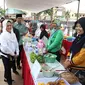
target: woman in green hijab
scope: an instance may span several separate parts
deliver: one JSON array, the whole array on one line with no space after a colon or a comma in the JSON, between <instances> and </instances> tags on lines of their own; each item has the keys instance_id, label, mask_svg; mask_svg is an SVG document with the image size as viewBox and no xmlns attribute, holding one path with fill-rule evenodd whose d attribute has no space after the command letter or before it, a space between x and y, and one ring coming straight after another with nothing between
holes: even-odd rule
<instances>
[{"instance_id":1,"label":"woman in green hijab","mask_svg":"<svg viewBox=\"0 0 85 85\"><path fill-rule=\"evenodd\" d=\"M63 33L61 29L59 28L61 28L61 24L59 20L54 20L51 24L51 26L52 30L51 35L48 41L47 46L47 51L50 53L57 55L57 59L60 63L60 50L62 45L63 37Z\"/></svg>"}]
</instances>

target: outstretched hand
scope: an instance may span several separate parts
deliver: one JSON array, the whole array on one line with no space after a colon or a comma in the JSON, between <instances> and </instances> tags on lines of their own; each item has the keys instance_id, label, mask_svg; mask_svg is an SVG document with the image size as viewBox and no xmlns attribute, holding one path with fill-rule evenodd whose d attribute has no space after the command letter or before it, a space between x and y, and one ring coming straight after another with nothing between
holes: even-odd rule
<instances>
[{"instance_id":1,"label":"outstretched hand","mask_svg":"<svg viewBox=\"0 0 85 85\"><path fill-rule=\"evenodd\" d=\"M71 67L71 63L69 59L66 59L65 63L64 61L64 67L67 69L70 65Z\"/></svg>"}]
</instances>

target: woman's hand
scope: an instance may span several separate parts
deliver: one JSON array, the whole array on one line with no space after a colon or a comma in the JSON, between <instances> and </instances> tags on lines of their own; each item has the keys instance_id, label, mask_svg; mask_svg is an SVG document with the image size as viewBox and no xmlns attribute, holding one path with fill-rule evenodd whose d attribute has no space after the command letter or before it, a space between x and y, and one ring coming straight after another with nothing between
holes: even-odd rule
<instances>
[{"instance_id":1,"label":"woman's hand","mask_svg":"<svg viewBox=\"0 0 85 85\"><path fill-rule=\"evenodd\" d=\"M61 49L61 52L64 54L66 54L66 50L63 46Z\"/></svg>"},{"instance_id":2,"label":"woman's hand","mask_svg":"<svg viewBox=\"0 0 85 85\"><path fill-rule=\"evenodd\" d=\"M10 53L11 56L15 56L15 54L14 53Z\"/></svg>"},{"instance_id":3,"label":"woman's hand","mask_svg":"<svg viewBox=\"0 0 85 85\"><path fill-rule=\"evenodd\" d=\"M71 63L69 59L66 59L65 63L64 61L64 67L67 68L72 65L71 64Z\"/></svg>"},{"instance_id":4,"label":"woman's hand","mask_svg":"<svg viewBox=\"0 0 85 85\"><path fill-rule=\"evenodd\" d=\"M18 57L17 53L16 55L15 53L15 57Z\"/></svg>"}]
</instances>

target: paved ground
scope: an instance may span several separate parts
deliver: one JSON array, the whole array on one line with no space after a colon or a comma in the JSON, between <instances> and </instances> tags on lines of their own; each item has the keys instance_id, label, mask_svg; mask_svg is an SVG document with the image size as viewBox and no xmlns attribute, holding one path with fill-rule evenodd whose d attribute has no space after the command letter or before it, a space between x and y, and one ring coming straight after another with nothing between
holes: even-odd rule
<instances>
[{"instance_id":1,"label":"paved ground","mask_svg":"<svg viewBox=\"0 0 85 85\"><path fill-rule=\"evenodd\" d=\"M14 75L16 74L12 73L13 80L15 80L15 82L13 82L13 85L23 85L23 82L21 74L22 74L21 71L18 70L18 73L19 71L20 75ZM3 81L4 79L4 69L3 64L1 58L0 61L0 85L9 85L7 83Z\"/></svg>"}]
</instances>

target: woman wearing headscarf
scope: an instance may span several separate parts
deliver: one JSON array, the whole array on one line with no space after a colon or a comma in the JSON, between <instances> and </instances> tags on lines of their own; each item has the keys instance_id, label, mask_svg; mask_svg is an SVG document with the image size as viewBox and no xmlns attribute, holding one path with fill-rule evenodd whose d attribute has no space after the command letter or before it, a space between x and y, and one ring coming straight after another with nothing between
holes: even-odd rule
<instances>
[{"instance_id":1,"label":"woman wearing headscarf","mask_svg":"<svg viewBox=\"0 0 85 85\"><path fill-rule=\"evenodd\" d=\"M45 31L46 27L43 23L40 27L41 31L40 38L40 40L41 38L46 46L49 36L46 30Z\"/></svg>"},{"instance_id":2,"label":"woman wearing headscarf","mask_svg":"<svg viewBox=\"0 0 85 85\"><path fill-rule=\"evenodd\" d=\"M46 29L45 31L46 27L43 23L40 27L41 31L40 38L41 40L44 36L45 37L48 39L49 37L47 32Z\"/></svg>"},{"instance_id":3,"label":"woman wearing headscarf","mask_svg":"<svg viewBox=\"0 0 85 85\"><path fill-rule=\"evenodd\" d=\"M68 54L68 60L67 58L64 64L65 68L71 67L80 68L85 68L85 17L84 17L82 18L81 18L76 22L74 27L76 30L77 34L76 38L72 44L71 49L70 47L70 52Z\"/></svg>"},{"instance_id":4,"label":"woman wearing headscarf","mask_svg":"<svg viewBox=\"0 0 85 85\"><path fill-rule=\"evenodd\" d=\"M12 28L12 22L11 21L7 21L6 23L6 27L5 29L4 27L5 31L1 33L0 40L0 55L1 55L4 66L5 72L4 70L4 75L5 81L9 84L7 85L12 85L12 81L11 70L11 65L10 60L11 62L14 58L14 57L19 55L19 51L18 44L17 40Z\"/></svg>"},{"instance_id":5,"label":"woman wearing headscarf","mask_svg":"<svg viewBox=\"0 0 85 85\"><path fill-rule=\"evenodd\" d=\"M57 55L57 59L60 63L60 56L61 58L60 51L62 45L63 37L63 33L61 29L59 28L61 28L61 24L59 20L54 20L51 25L52 30L51 35L48 41L47 46L47 51L53 54L56 54Z\"/></svg>"},{"instance_id":6,"label":"woman wearing headscarf","mask_svg":"<svg viewBox=\"0 0 85 85\"><path fill-rule=\"evenodd\" d=\"M20 34L18 30L16 28L12 27L11 32L12 33L14 33L17 39L18 43L19 43L20 38ZM19 75L18 71L16 70L16 66L15 59L13 59L12 64L13 73L16 73L14 74ZM4 28L3 32L4 32L8 31L6 30L7 24L8 19L7 21L6 19L3 25L3 30ZM13 24L14 24L14 22L11 18L9 21Z\"/></svg>"}]
</instances>

